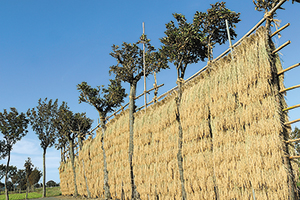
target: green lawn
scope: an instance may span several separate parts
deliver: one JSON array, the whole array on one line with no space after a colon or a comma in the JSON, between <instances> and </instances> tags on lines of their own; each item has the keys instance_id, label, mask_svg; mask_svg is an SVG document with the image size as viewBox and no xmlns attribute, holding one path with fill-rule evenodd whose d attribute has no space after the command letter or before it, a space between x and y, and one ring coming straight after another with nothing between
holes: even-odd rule
<instances>
[{"instance_id":1,"label":"green lawn","mask_svg":"<svg viewBox=\"0 0 300 200\"><path fill-rule=\"evenodd\" d=\"M46 196L50 197L54 196L58 196L61 195L60 187L54 187L52 188L47 188L46 191ZM42 196L42 188L38 188L40 189L36 189L35 192L32 192L28 194L28 199L41 198ZM25 199L25 197L26 193L17 193L13 194L9 194L9 199L12 200L16 200ZM0 200L5 200L5 195L3 194L1 195L0 196Z\"/></svg>"}]
</instances>

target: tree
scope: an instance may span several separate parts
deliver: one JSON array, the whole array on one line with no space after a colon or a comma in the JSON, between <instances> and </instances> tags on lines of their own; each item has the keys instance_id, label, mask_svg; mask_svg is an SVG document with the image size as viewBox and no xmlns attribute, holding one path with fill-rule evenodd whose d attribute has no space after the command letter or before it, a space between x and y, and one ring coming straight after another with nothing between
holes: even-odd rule
<instances>
[{"instance_id":1,"label":"tree","mask_svg":"<svg viewBox=\"0 0 300 200\"><path fill-rule=\"evenodd\" d=\"M2 143L2 149L6 149L4 154L8 157L6 166L5 181L5 185L7 186L8 172L9 170L10 154L14 144L27 134L27 128L29 121L26 117L24 113L19 114L16 108L10 108L11 111L9 113L5 108L3 113L0 112L0 130L3 135L4 143ZM6 186L5 188L6 200L10 199L9 198L7 187Z\"/></svg>"},{"instance_id":2,"label":"tree","mask_svg":"<svg viewBox=\"0 0 300 200\"><path fill-rule=\"evenodd\" d=\"M13 185L17 185L17 187L19 190L23 190L26 189L26 174L25 170L21 169L19 169L11 178Z\"/></svg>"},{"instance_id":3,"label":"tree","mask_svg":"<svg viewBox=\"0 0 300 200\"><path fill-rule=\"evenodd\" d=\"M295 129L291 132L290 137L292 139L296 139L300 138L300 128L299 130L296 126ZM300 153L300 144L299 142L295 142L297 143L294 143L294 147L297 154L298 156Z\"/></svg>"},{"instance_id":4,"label":"tree","mask_svg":"<svg viewBox=\"0 0 300 200\"><path fill-rule=\"evenodd\" d=\"M45 185L46 177L46 162L45 164L46 156L46 152L47 148L51 148L54 144L56 139L56 129L53 123L56 115L57 113L58 101L57 99L53 102L51 98L47 103L47 99L46 97L44 101L43 102L40 98L37 104L39 105L34 108L30 110L30 108L27 113L30 118L30 122L33 130L37 134L40 141L40 145L43 150L43 197L46 197L46 189Z\"/></svg>"},{"instance_id":5,"label":"tree","mask_svg":"<svg viewBox=\"0 0 300 200\"><path fill-rule=\"evenodd\" d=\"M17 167L15 166L9 166L8 171L8 178L11 178L13 175L14 174L17 172ZM2 164L0 164L0 180L3 179L4 175L5 177L6 169L6 165Z\"/></svg>"},{"instance_id":6,"label":"tree","mask_svg":"<svg viewBox=\"0 0 300 200\"><path fill-rule=\"evenodd\" d=\"M184 15L175 13L173 16L177 22L177 27L173 21L171 21L166 25L166 31L164 32L166 36L160 39L163 45L161 50L162 54L168 58L168 61L174 63L177 71L177 76L178 94L175 100L177 106L176 115L176 119L178 123L178 152L177 157L180 176L181 184L182 195L182 199L187 199L186 194L184 180L183 168L182 145L183 136L182 127L181 123L179 109L180 111L180 104L182 95L182 91L183 81L186 69L189 64L196 63L200 60L204 61L204 59L206 56L206 46L204 41L205 37L204 33L200 32L195 24L188 23Z\"/></svg>"},{"instance_id":7,"label":"tree","mask_svg":"<svg viewBox=\"0 0 300 200\"><path fill-rule=\"evenodd\" d=\"M236 13L227 8L226 7L225 2L218 2L214 4L211 4L211 8L206 11L208 12L196 12L194 16L194 22L195 28L201 33L199 34L204 34L205 41L207 46L207 52L205 56L208 58L208 61L211 61L213 57L212 50L217 43L221 45L225 43L228 39L227 31L226 26L226 19L228 23L231 39L234 39L237 35L234 30L236 24L240 21L239 16L240 18L240 13Z\"/></svg>"},{"instance_id":8,"label":"tree","mask_svg":"<svg viewBox=\"0 0 300 200\"><path fill-rule=\"evenodd\" d=\"M266 14L280 2L282 0L253 0L253 2L255 6L255 10L260 11L264 11L265 15ZM268 31L269 32L270 32L271 22L275 20L273 20L274 15L276 15L276 12L272 13L274 14L268 14L267 16L266 23L265 25ZM292 3L296 2L300 3L300 0L292 0ZM278 8L282 9L284 8L280 7Z\"/></svg>"},{"instance_id":9,"label":"tree","mask_svg":"<svg viewBox=\"0 0 300 200\"><path fill-rule=\"evenodd\" d=\"M164 32L166 36L160 39L160 40L163 45L161 49L162 54L167 58L169 62L174 63L177 71L177 79L178 91L176 99L175 98L177 108L176 113L176 119L178 123L178 152L177 156L180 178L181 182L182 198L187 200L185 189L183 167L182 146L183 134L180 116L180 107L182 95L182 87L184 83L184 77L186 69L189 64L196 63L201 60L202 62L207 56L209 61L212 59L211 51L216 43L222 44L227 40L225 19L227 19L229 23L231 35L232 39L236 35L232 28L239 20L239 15L225 8L225 2L217 3L210 6L213 6L206 13L198 12L194 15L193 23L188 23L184 15L176 13L173 16L178 24L176 26L173 20L166 24L166 31Z\"/></svg>"},{"instance_id":10,"label":"tree","mask_svg":"<svg viewBox=\"0 0 300 200\"><path fill-rule=\"evenodd\" d=\"M29 177L31 174L33 170L33 166L34 166L31 161L31 159L29 156L28 158L25 162L24 167L25 167L26 181L26 195L25 199L29 198L28 197L28 194L30 185L29 181Z\"/></svg>"},{"instance_id":11,"label":"tree","mask_svg":"<svg viewBox=\"0 0 300 200\"><path fill-rule=\"evenodd\" d=\"M34 168L29 176L29 185L34 188L34 187L39 181L42 176L42 172L39 170L37 169L39 168Z\"/></svg>"},{"instance_id":12,"label":"tree","mask_svg":"<svg viewBox=\"0 0 300 200\"><path fill-rule=\"evenodd\" d=\"M106 157L104 146L104 139L106 127L105 125L106 121L105 119L108 112L112 112L114 108L119 107L123 103L126 96L125 89L122 88L120 81L114 80L110 80L110 84L106 90L103 86L98 86L97 88L93 88L85 82L81 82L83 83L77 85L77 89L80 91L79 102L80 103L84 102L89 104L95 107L98 112L100 118L102 133L101 139L102 143L103 160L104 164L104 185L103 187L105 192L104 199L110 199L111 195L108 182L108 175Z\"/></svg>"},{"instance_id":13,"label":"tree","mask_svg":"<svg viewBox=\"0 0 300 200\"><path fill-rule=\"evenodd\" d=\"M109 54L116 59L118 64L110 67L110 74L114 73L116 77L116 80L120 80L126 82L130 84L129 105L129 125L130 129L129 146L129 161L130 169L131 183L132 199L140 199L139 194L136 189L136 186L134 181L133 164L132 165L134 147L133 140L134 130L133 130L135 107L136 88L138 82L144 74L143 71L143 50L137 44L144 43L146 48L145 53L145 75L146 77L153 72L157 72L168 67L166 59L158 52L156 52L154 47L150 44L150 40L147 39L146 35L142 35L140 41L132 44L124 42L123 41L122 48L115 45L112 46L112 52Z\"/></svg>"},{"instance_id":14,"label":"tree","mask_svg":"<svg viewBox=\"0 0 300 200\"><path fill-rule=\"evenodd\" d=\"M91 127L92 121L92 120L86 117L84 113L79 113L73 114L73 112L69 110L69 107L68 107L66 102L63 102L58 111L57 116L54 123L58 131L58 134L64 137L65 137L69 144L69 153L71 161L74 178L74 196L76 197L78 194L77 188L76 177L74 158L74 142L76 138L77 138L79 134L83 134L83 132L87 132L87 130Z\"/></svg>"},{"instance_id":15,"label":"tree","mask_svg":"<svg viewBox=\"0 0 300 200\"><path fill-rule=\"evenodd\" d=\"M47 182L46 185L48 187L56 187L57 185L57 183L55 181L51 180Z\"/></svg>"}]
</instances>

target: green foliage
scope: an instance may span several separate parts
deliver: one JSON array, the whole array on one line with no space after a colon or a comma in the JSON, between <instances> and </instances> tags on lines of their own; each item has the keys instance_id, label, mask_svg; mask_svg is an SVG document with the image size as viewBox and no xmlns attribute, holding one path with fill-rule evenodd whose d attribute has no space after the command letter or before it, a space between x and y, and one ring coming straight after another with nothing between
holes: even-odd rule
<instances>
[{"instance_id":1,"label":"green foliage","mask_svg":"<svg viewBox=\"0 0 300 200\"><path fill-rule=\"evenodd\" d=\"M204 36L208 50L212 49L217 43L221 45L225 43L228 39L226 27L226 20L228 21L229 31L232 40L237 36L233 28L235 28L237 23L242 20L239 19L240 14L230 10L230 9L226 8L226 2L218 2L214 4L211 4L211 8L207 10L207 13L197 11L194 16L194 23L200 33L204 34ZM205 56L209 58L211 54L209 51L207 56Z\"/></svg>"},{"instance_id":2,"label":"green foliage","mask_svg":"<svg viewBox=\"0 0 300 200\"><path fill-rule=\"evenodd\" d=\"M228 39L225 20L228 19L229 30L231 35L231 39L233 39L237 36L233 28L235 28L235 24L239 22L240 13L236 13L226 8L225 2L218 2L215 4L211 4L211 8L206 11L208 12L196 12L192 23L188 23L184 15L176 13L173 16L177 23L176 26L173 20L166 24L166 31L164 32L166 36L160 39L163 45L161 50L162 54L168 58L168 61L174 63L177 70L178 78L184 79L185 71L188 65L200 61L204 61L205 57L211 60L212 50L215 44L224 44Z\"/></svg>"},{"instance_id":3,"label":"green foliage","mask_svg":"<svg viewBox=\"0 0 300 200\"><path fill-rule=\"evenodd\" d=\"M294 130L294 131L291 132L290 137L292 139L296 139L300 138L300 128L299 130L296 126ZM296 143L293 143L295 150L299 156L300 152L300 143L298 142L294 142Z\"/></svg>"},{"instance_id":4,"label":"green foliage","mask_svg":"<svg viewBox=\"0 0 300 200\"><path fill-rule=\"evenodd\" d=\"M55 181L51 180L47 182L46 185L48 187L53 187L57 186L57 183Z\"/></svg>"},{"instance_id":5,"label":"green foliage","mask_svg":"<svg viewBox=\"0 0 300 200\"><path fill-rule=\"evenodd\" d=\"M56 137L56 129L54 125L53 126L53 122L57 113L57 109L58 105L57 103L57 99L53 102L51 98L47 103L47 98L45 98L44 102L40 99L39 99L37 107L30 110L30 108L27 113L27 114L30 118L30 122L33 130L37 134L40 141L41 141L40 145L44 150L54 145Z\"/></svg>"},{"instance_id":6,"label":"green foliage","mask_svg":"<svg viewBox=\"0 0 300 200\"><path fill-rule=\"evenodd\" d=\"M83 83L77 85L77 89L79 90L80 94L79 99L79 103L85 102L95 107L100 114L101 112L104 117L107 113L113 111L113 108L119 107L124 101L124 99L127 95L124 88L122 88L121 83L119 80L110 80L110 84L109 84L107 89L102 86L97 86L97 88L93 88L85 82L81 82Z\"/></svg>"},{"instance_id":7,"label":"green foliage","mask_svg":"<svg viewBox=\"0 0 300 200\"><path fill-rule=\"evenodd\" d=\"M9 166L8 173L8 178L11 178L13 175L14 174L17 172L17 167L15 166ZM6 165L2 164L0 164L0 180L4 178L3 177L5 176L6 169Z\"/></svg>"},{"instance_id":8,"label":"green foliage","mask_svg":"<svg viewBox=\"0 0 300 200\"><path fill-rule=\"evenodd\" d=\"M278 4L281 0L253 0L253 2L255 6L255 10L260 11L264 11L265 13L269 11ZM292 3L296 2L300 3L300 0L292 0ZM280 9L283 9L281 6Z\"/></svg>"},{"instance_id":9,"label":"green foliage","mask_svg":"<svg viewBox=\"0 0 300 200\"><path fill-rule=\"evenodd\" d=\"M113 73L116 75L116 80L120 80L132 84L136 84L141 78L144 74L143 68L143 49L138 46L138 44L143 43L145 44L145 75L146 77L150 74L154 72L158 72L162 69L168 68L167 61L159 52L155 51L155 48L151 45L149 40L146 35L142 35L140 39L137 43L132 43L134 44L123 42L121 49L118 45L112 45L112 52L109 54L116 59L118 64L110 67L110 74Z\"/></svg>"},{"instance_id":10,"label":"green foliage","mask_svg":"<svg viewBox=\"0 0 300 200\"><path fill-rule=\"evenodd\" d=\"M2 156L2 158L9 152L12 150L12 146L23 137L27 134L28 131L27 128L29 120L26 118L25 114L21 112L20 115L18 112L16 108L10 108L11 111L9 113L5 108L3 113L0 112L0 131L3 135L3 138L5 142L2 141L1 146L1 151L2 151L6 152Z\"/></svg>"},{"instance_id":11,"label":"green foliage","mask_svg":"<svg viewBox=\"0 0 300 200\"><path fill-rule=\"evenodd\" d=\"M22 190L26 189L26 174L25 170L21 169L19 169L16 173L12 175L11 179L13 184L15 185L16 184L18 189Z\"/></svg>"},{"instance_id":12,"label":"green foliage","mask_svg":"<svg viewBox=\"0 0 300 200\"><path fill-rule=\"evenodd\" d=\"M174 63L177 70L178 78L184 78L185 71L188 64L196 63L200 60L204 61L206 49L205 40L204 34L199 31L197 26L193 23L188 23L184 15L175 13L173 16L177 22L176 26L173 20L166 24L166 31L164 32L166 36L160 39L160 40L163 45L161 51L162 55L168 59L168 61Z\"/></svg>"},{"instance_id":13,"label":"green foliage","mask_svg":"<svg viewBox=\"0 0 300 200\"><path fill-rule=\"evenodd\" d=\"M75 114L71 111L69 109L66 102L63 102L61 106L59 108L56 119L54 121L54 125L58 131L58 135L60 136L64 136L67 140L73 140L79 135L85 135L87 132L91 127L93 120L89 119L91 118L86 117L86 113L75 113ZM65 142L65 139L60 139Z\"/></svg>"},{"instance_id":14,"label":"green foliage","mask_svg":"<svg viewBox=\"0 0 300 200\"><path fill-rule=\"evenodd\" d=\"M42 176L42 172L36 168L34 168L30 174L29 177L29 183L31 186L34 185L39 182L39 181Z\"/></svg>"},{"instance_id":15,"label":"green foliage","mask_svg":"<svg viewBox=\"0 0 300 200\"><path fill-rule=\"evenodd\" d=\"M281 0L253 0L253 2L255 6L255 10L260 11L268 12L269 11L278 4Z\"/></svg>"}]
</instances>

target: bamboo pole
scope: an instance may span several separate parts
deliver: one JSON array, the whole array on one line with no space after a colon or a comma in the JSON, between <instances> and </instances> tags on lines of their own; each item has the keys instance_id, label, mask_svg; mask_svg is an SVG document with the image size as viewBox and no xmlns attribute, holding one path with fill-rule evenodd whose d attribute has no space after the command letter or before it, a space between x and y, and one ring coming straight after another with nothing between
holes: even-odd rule
<instances>
[{"instance_id":1,"label":"bamboo pole","mask_svg":"<svg viewBox=\"0 0 300 200\"><path fill-rule=\"evenodd\" d=\"M296 67L300 66L300 63L298 63L296 64L291 66L277 73L277 75L280 75Z\"/></svg>"},{"instance_id":2,"label":"bamboo pole","mask_svg":"<svg viewBox=\"0 0 300 200\"><path fill-rule=\"evenodd\" d=\"M298 119L288 122L287 122L283 124L287 126L300 121L300 119Z\"/></svg>"},{"instance_id":3,"label":"bamboo pole","mask_svg":"<svg viewBox=\"0 0 300 200\"><path fill-rule=\"evenodd\" d=\"M145 112L147 107L147 103L146 94L147 94L146 91L146 71L145 67L146 69L145 60L145 41L143 41L143 64L144 80L144 94L145 108ZM142 25L143 29L143 38L145 34L145 24L144 21ZM145 39L144 37L143 39Z\"/></svg>"},{"instance_id":4,"label":"bamboo pole","mask_svg":"<svg viewBox=\"0 0 300 200\"><path fill-rule=\"evenodd\" d=\"M290 23L288 23L276 31L272 34L271 35L270 37L273 37L274 36L289 26L290 26Z\"/></svg>"},{"instance_id":5,"label":"bamboo pole","mask_svg":"<svg viewBox=\"0 0 300 200\"><path fill-rule=\"evenodd\" d=\"M282 110L283 112L286 111L300 107L300 104L296 105L286 108Z\"/></svg>"},{"instance_id":6,"label":"bamboo pole","mask_svg":"<svg viewBox=\"0 0 300 200\"><path fill-rule=\"evenodd\" d=\"M285 143L289 143L296 142L300 141L300 138L295 139L286 141L285 142Z\"/></svg>"},{"instance_id":7,"label":"bamboo pole","mask_svg":"<svg viewBox=\"0 0 300 200\"><path fill-rule=\"evenodd\" d=\"M272 54L275 54L276 53L291 43L290 39L289 41L288 41L273 51Z\"/></svg>"},{"instance_id":8,"label":"bamboo pole","mask_svg":"<svg viewBox=\"0 0 300 200\"><path fill-rule=\"evenodd\" d=\"M300 156L290 156L289 159L296 159L300 158Z\"/></svg>"},{"instance_id":9,"label":"bamboo pole","mask_svg":"<svg viewBox=\"0 0 300 200\"><path fill-rule=\"evenodd\" d=\"M164 84L162 84L158 86L152 88L145 92L148 93L151 91L156 89L157 88L164 86ZM141 94L134 99L137 99L144 95L144 93Z\"/></svg>"},{"instance_id":10,"label":"bamboo pole","mask_svg":"<svg viewBox=\"0 0 300 200\"><path fill-rule=\"evenodd\" d=\"M228 34L229 46L232 54L233 51L231 39L229 27L227 18L225 21L226 22L227 36Z\"/></svg>"},{"instance_id":11,"label":"bamboo pole","mask_svg":"<svg viewBox=\"0 0 300 200\"><path fill-rule=\"evenodd\" d=\"M280 90L279 93L282 93L290 90L295 89L300 87L300 85L295 85L297 86L294 86Z\"/></svg>"}]
</instances>

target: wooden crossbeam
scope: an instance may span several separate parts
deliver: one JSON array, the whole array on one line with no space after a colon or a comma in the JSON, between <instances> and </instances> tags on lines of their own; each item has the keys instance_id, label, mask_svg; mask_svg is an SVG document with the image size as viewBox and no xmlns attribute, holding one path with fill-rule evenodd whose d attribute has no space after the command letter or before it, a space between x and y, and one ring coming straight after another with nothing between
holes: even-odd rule
<instances>
[{"instance_id":1,"label":"wooden crossbeam","mask_svg":"<svg viewBox=\"0 0 300 200\"><path fill-rule=\"evenodd\" d=\"M285 69L277 73L277 75L280 75L296 67L300 66L300 63L298 63Z\"/></svg>"},{"instance_id":2,"label":"wooden crossbeam","mask_svg":"<svg viewBox=\"0 0 300 200\"><path fill-rule=\"evenodd\" d=\"M288 23L276 31L272 34L271 35L270 37L273 37L274 36L289 26L290 26L290 23Z\"/></svg>"},{"instance_id":3,"label":"wooden crossbeam","mask_svg":"<svg viewBox=\"0 0 300 200\"><path fill-rule=\"evenodd\" d=\"M300 104L299 104L297 105L296 105L286 108L282 110L283 112L286 111L296 108L300 107Z\"/></svg>"},{"instance_id":4,"label":"wooden crossbeam","mask_svg":"<svg viewBox=\"0 0 300 200\"><path fill-rule=\"evenodd\" d=\"M157 88L164 86L164 84L160 84L162 85L159 85L144 92L135 98L136 99L137 99L144 95L144 94L149 92Z\"/></svg>"},{"instance_id":5,"label":"wooden crossbeam","mask_svg":"<svg viewBox=\"0 0 300 200\"><path fill-rule=\"evenodd\" d=\"M291 43L290 39L289 41L288 41L273 51L272 54L275 54L276 53Z\"/></svg>"},{"instance_id":6,"label":"wooden crossbeam","mask_svg":"<svg viewBox=\"0 0 300 200\"><path fill-rule=\"evenodd\" d=\"M290 125L292 124L300 121L300 119L298 119L288 122L284 123L284 125L287 125L285 126Z\"/></svg>"},{"instance_id":7,"label":"wooden crossbeam","mask_svg":"<svg viewBox=\"0 0 300 200\"><path fill-rule=\"evenodd\" d=\"M280 90L279 93L282 93L290 90L295 89L300 87L300 85L295 85L297 86L294 86Z\"/></svg>"},{"instance_id":8,"label":"wooden crossbeam","mask_svg":"<svg viewBox=\"0 0 300 200\"><path fill-rule=\"evenodd\" d=\"M286 141L285 142L285 143L289 143L296 142L300 141L300 138L295 139Z\"/></svg>"},{"instance_id":9,"label":"wooden crossbeam","mask_svg":"<svg viewBox=\"0 0 300 200\"><path fill-rule=\"evenodd\" d=\"M300 156L290 156L289 159L299 159L300 157Z\"/></svg>"}]
</instances>

